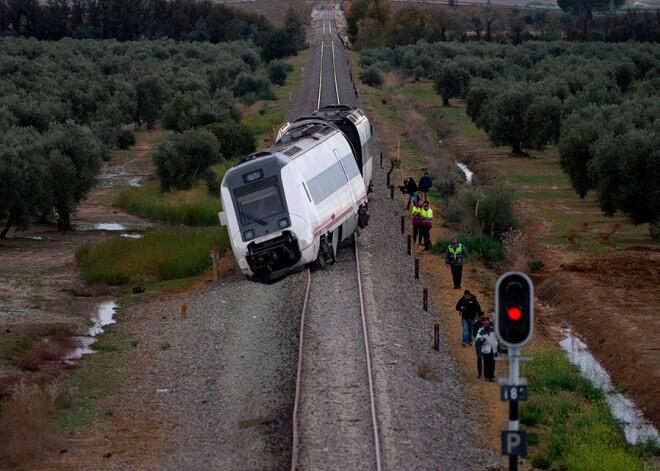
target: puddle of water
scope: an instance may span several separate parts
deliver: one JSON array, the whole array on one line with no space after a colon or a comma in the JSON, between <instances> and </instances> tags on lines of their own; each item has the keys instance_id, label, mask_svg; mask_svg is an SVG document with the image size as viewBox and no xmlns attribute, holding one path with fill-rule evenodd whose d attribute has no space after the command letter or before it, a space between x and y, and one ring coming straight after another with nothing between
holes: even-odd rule
<instances>
[{"instance_id":1,"label":"puddle of water","mask_svg":"<svg viewBox=\"0 0 660 471\"><path fill-rule=\"evenodd\" d=\"M79 231L105 230L110 231L120 231L127 230L126 226L116 223L79 223L74 225L74 230Z\"/></svg>"},{"instance_id":2,"label":"puddle of water","mask_svg":"<svg viewBox=\"0 0 660 471\"><path fill-rule=\"evenodd\" d=\"M660 435L649 420L645 418L641 410L636 407L634 403L616 391L607 372L602 367L589 351L587 345L569 328L556 328L565 338L558 343L567 353L570 361L580 368L583 375L605 391L606 395L605 399L614 417L623 423L626 440L633 444L651 438L658 440Z\"/></svg>"},{"instance_id":3,"label":"puddle of water","mask_svg":"<svg viewBox=\"0 0 660 471\"><path fill-rule=\"evenodd\" d=\"M107 325L116 323L113 317L117 304L113 301L105 301L107 302L100 303L92 314L91 319L94 324L89 330L88 335L93 337L103 332L103 327Z\"/></svg>"},{"instance_id":4,"label":"puddle of water","mask_svg":"<svg viewBox=\"0 0 660 471\"><path fill-rule=\"evenodd\" d=\"M466 181L469 186L472 182L473 172L470 171L466 165L459 163L455 160L456 165L462 170L466 177Z\"/></svg>"},{"instance_id":5,"label":"puddle of water","mask_svg":"<svg viewBox=\"0 0 660 471\"><path fill-rule=\"evenodd\" d=\"M139 233L123 233L125 234L121 234L120 237L138 239L143 238L143 235Z\"/></svg>"},{"instance_id":6,"label":"puddle of water","mask_svg":"<svg viewBox=\"0 0 660 471\"><path fill-rule=\"evenodd\" d=\"M84 355L94 353L94 351L90 346L95 343L97 339L93 337L78 336L73 338L78 344L77 348L67 354L64 360L67 361L79 359Z\"/></svg>"},{"instance_id":7,"label":"puddle of water","mask_svg":"<svg viewBox=\"0 0 660 471\"><path fill-rule=\"evenodd\" d=\"M117 305L115 301L104 299L77 298L74 302L74 311L89 317L93 325L88 330L87 335L73 337L77 343L77 347L67 354L64 360L69 361L79 359L84 355L94 353L94 351L91 347L97 340L95 337L103 332L105 326L116 323L114 315Z\"/></svg>"},{"instance_id":8,"label":"puddle of water","mask_svg":"<svg viewBox=\"0 0 660 471\"><path fill-rule=\"evenodd\" d=\"M124 225L115 223L101 223L95 225L96 227L95 228L99 230L118 231L126 230L126 228Z\"/></svg>"},{"instance_id":9,"label":"puddle of water","mask_svg":"<svg viewBox=\"0 0 660 471\"><path fill-rule=\"evenodd\" d=\"M43 240L43 237L39 236L19 236L12 234L7 234L6 238L7 237L9 239L20 239L39 240Z\"/></svg>"}]
</instances>

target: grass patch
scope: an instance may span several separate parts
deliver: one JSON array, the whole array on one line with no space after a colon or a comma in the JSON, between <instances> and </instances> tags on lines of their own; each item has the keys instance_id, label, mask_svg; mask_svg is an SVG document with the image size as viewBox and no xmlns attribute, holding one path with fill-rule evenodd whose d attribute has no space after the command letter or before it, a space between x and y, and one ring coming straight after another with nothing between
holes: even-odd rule
<instances>
[{"instance_id":1,"label":"grass patch","mask_svg":"<svg viewBox=\"0 0 660 471\"><path fill-rule=\"evenodd\" d=\"M130 239L118 237L93 245L86 243L76 249L76 259L79 265L83 267L85 280L95 283L122 284L126 283L177 279L201 274L212 263L209 254L211 247L219 247L221 254L228 246L228 236L225 228L212 227L199 229L154 230L146 233L143 239Z\"/></svg>"},{"instance_id":2,"label":"grass patch","mask_svg":"<svg viewBox=\"0 0 660 471\"><path fill-rule=\"evenodd\" d=\"M581 200L571 187L568 178L562 171L558 161L556 148L552 148L535 158L509 158L497 161L495 165L516 188L519 204L524 207L529 214L543 218L551 224L551 228L539 237L540 242L566 246L571 250L576 250L587 253L600 251L608 248L603 242L602 233L612 233L608 239L619 248L642 245L655 246L649 239L647 223L636 227L630 223L620 214L610 217L605 216L598 208L595 194L591 193ZM577 247L570 247L569 236L573 237Z\"/></svg>"},{"instance_id":3,"label":"grass patch","mask_svg":"<svg viewBox=\"0 0 660 471\"><path fill-rule=\"evenodd\" d=\"M526 375L529 382L530 400L522 404L520 417L521 423L529 427L528 436L534 436L534 440L528 441L531 464L542 469L564 469L568 471L604 471L643 470L648 469L647 462L658 447L649 444L631 445L626 442L621 425L613 418L604 399L604 392L579 374L579 369L570 363L561 349L555 345L531 348L528 352L534 359L526 365Z\"/></svg>"},{"instance_id":4,"label":"grass patch","mask_svg":"<svg viewBox=\"0 0 660 471\"><path fill-rule=\"evenodd\" d=\"M201 184L190 190L177 190L164 193L160 192L157 184L149 184L139 187L127 187L121 190L118 198L113 205L152 220L162 221L172 225L205 226L219 226L218 212L222 211L221 200L217 197L208 194L206 186Z\"/></svg>"},{"instance_id":5,"label":"grass patch","mask_svg":"<svg viewBox=\"0 0 660 471\"><path fill-rule=\"evenodd\" d=\"M115 391L119 380L116 364L122 352L130 349L130 340L120 325L106 326L104 333L93 346L97 353L85 356L79 368L74 369L60 385L56 401L58 408L55 418L57 425L65 430L88 425L98 416L102 415L103 411L99 409L99 401L104 399Z\"/></svg>"}]
</instances>

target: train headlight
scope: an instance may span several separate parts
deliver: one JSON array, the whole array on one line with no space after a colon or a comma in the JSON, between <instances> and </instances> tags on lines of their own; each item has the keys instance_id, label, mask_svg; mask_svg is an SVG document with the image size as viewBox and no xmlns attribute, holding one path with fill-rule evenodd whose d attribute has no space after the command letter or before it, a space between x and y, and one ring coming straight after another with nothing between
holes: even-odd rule
<instances>
[{"instance_id":1,"label":"train headlight","mask_svg":"<svg viewBox=\"0 0 660 471\"><path fill-rule=\"evenodd\" d=\"M244 231L244 237L246 241L248 241L254 238L254 231L252 230L248 230Z\"/></svg>"},{"instance_id":2,"label":"train headlight","mask_svg":"<svg viewBox=\"0 0 660 471\"><path fill-rule=\"evenodd\" d=\"M283 218L278 221L278 225L280 229L283 229L289 226L289 222L287 218Z\"/></svg>"}]
</instances>

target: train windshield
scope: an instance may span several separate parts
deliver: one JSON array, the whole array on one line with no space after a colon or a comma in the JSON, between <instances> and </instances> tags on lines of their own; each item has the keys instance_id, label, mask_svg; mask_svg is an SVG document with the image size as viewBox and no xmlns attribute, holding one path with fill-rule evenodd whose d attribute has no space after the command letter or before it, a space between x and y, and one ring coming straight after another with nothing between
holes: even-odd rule
<instances>
[{"instance_id":1,"label":"train windshield","mask_svg":"<svg viewBox=\"0 0 660 471\"><path fill-rule=\"evenodd\" d=\"M243 225L254 223L262 225L267 225L268 219L284 212L284 205L280 194L278 181L276 177L272 177L259 182L239 188L235 192Z\"/></svg>"}]
</instances>

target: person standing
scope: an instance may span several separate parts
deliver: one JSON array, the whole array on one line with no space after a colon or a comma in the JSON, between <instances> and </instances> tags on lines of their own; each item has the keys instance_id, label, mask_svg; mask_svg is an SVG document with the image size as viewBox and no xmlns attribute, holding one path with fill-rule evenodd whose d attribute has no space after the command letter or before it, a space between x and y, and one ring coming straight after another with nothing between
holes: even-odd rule
<instances>
[{"instance_id":1,"label":"person standing","mask_svg":"<svg viewBox=\"0 0 660 471\"><path fill-rule=\"evenodd\" d=\"M455 309L461 314L462 332L462 346L472 345L473 335L473 331L472 331L477 315L481 310L479 303L474 295L471 294L469 290L465 290L464 294L458 301Z\"/></svg>"},{"instance_id":2,"label":"person standing","mask_svg":"<svg viewBox=\"0 0 660 471\"><path fill-rule=\"evenodd\" d=\"M408 196L407 208L405 209L410 209L411 201L416 204L418 201L418 188L416 183L414 179L409 177L404 180L404 185L399 187L403 194L407 194Z\"/></svg>"},{"instance_id":3,"label":"person standing","mask_svg":"<svg viewBox=\"0 0 660 471\"><path fill-rule=\"evenodd\" d=\"M422 202L418 201L413 207L411 211L413 229L412 240L415 244L418 239L419 246L423 245L423 234L421 222L422 222L421 209L422 211Z\"/></svg>"},{"instance_id":4,"label":"person standing","mask_svg":"<svg viewBox=\"0 0 660 471\"><path fill-rule=\"evenodd\" d=\"M433 211L430 207L428 201L424 201L421 212L421 217L422 219L421 223L424 239L424 250L430 250L432 245L430 238L430 231L432 226L433 220Z\"/></svg>"},{"instance_id":5,"label":"person standing","mask_svg":"<svg viewBox=\"0 0 660 471\"><path fill-rule=\"evenodd\" d=\"M447 267L451 267L452 279L453 279L454 289L461 289L462 273L463 265L467 256L467 252L464 245L462 243L458 243L457 236L452 236L450 245L447 248L445 256L445 263Z\"/></svg>"},{"instance_id":6,"label":"person standing","mask_svg":"<svg viewBox=\"0 0 660 471\"><path fill-rule=\"evenodd\" d=\"M479 311L477 319L473 325L472 329L473 331L473 336L475 339L475 349L477 358L477 362L478 378L482 378L482 360L481 345L476 341L476 337L478 332L483 326L484 313Z\"/></svg>"},{"instance_id":7,"label":"person standing","mask_svg":"<svg viewBox=\"0 0 660 471\"><path fill-rule=\"evenodd\" d=\"M490 323L490 318L486 316L483 320L483 327L478 331L475 343L480 346L483 359L484 375L485 379L491 382L494 382L495 357L498 347L498 343L495 332Z\"/></svg>"},{"instance_id":8,"label":"person standing","mask_svg":"<svg viewBox=\"0 0 660 471\"><path fill-rule=\"evenodd\" d=\"M428 198L428 192L433 186L431 177L429 175L427 171L420 179L418 185L418 198L423 201L426 201Z\"/></svg>"}]
</instances>

